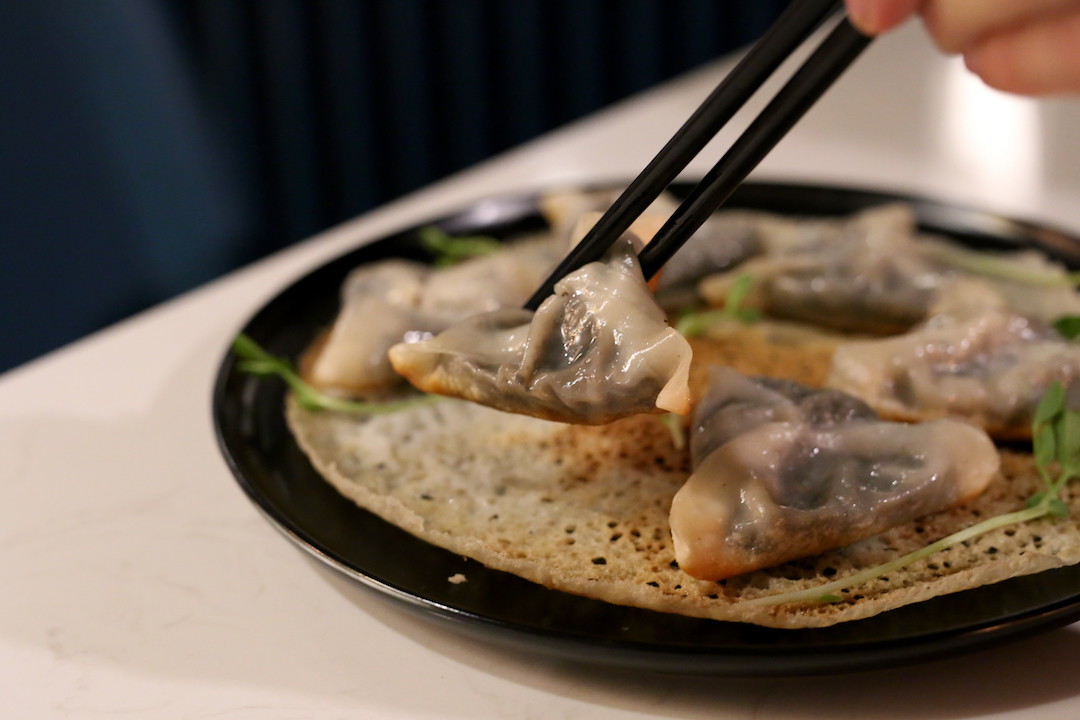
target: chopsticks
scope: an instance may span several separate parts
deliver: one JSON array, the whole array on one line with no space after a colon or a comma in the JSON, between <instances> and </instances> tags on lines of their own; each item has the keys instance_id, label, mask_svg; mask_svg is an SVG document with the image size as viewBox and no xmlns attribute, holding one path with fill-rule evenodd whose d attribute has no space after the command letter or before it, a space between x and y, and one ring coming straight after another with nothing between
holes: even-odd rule
<instances>
[{"instance_id":1,"label":"chopsticks","mask_svg":"<svg viewBox=\"0 0 1080 720\"><path fill-rule=\"evenodd\" d=\"M662 191L667 187L789 55L801 45L826 18L843 8L838 0L795 0L667 143L578 244L566 256L524 306L534 311L553 291L560 278L590 262L597 261ZM709 172L701 180L639 255L645 277L650 278L733 192L741 182L867 46L872 38L862 35L844 18Z\"/></svg>"}]
</instances>

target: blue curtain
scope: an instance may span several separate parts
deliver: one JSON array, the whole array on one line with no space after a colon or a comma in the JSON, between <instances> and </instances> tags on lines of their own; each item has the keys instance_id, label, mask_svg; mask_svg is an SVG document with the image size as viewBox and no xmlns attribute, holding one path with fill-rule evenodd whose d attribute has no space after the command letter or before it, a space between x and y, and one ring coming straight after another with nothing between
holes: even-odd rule
<instances>
[{"instance_id":1,"label":"blue curtain","mask_svg":"<svg viewBox=\"0 0 1080 720\"><path fill-rule=\"evenodd\" d=\"M176 32L157 5L139 0L37 0L0 5L0 233L4 249L0 270L0 370L12 366L228 270L244 258L240 250L254 220L254 193L246 201L242 178L224 161L206 120L190 68Z\"/></svg>"},{"instance_id":2,"label":"blue curtain","mask_svg":"<svg viewBox=\"0 0 1080 720\"><path fill-rule=\"evenodd\" d=\"M142 0L36 0L0 5L0 223L6 258L0 265L0 371L29 358L648 86L754 39L786 3L781 0Z\"/></svg>"}]
</instances>

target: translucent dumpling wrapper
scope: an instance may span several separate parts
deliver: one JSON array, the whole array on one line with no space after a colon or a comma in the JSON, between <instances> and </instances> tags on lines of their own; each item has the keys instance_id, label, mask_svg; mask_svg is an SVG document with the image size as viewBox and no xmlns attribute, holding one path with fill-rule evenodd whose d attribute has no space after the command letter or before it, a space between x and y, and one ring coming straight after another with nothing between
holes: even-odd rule
<instances>
[{"instance_id":1,"label":"translucent dumpling wrapper","mask_svg":"<svg viewBox=\"0 0 1080 720\"><path fill-rule=\"evenodd\" d=\"M433 325L437 325L440 330L473 315L498 309L522 306L565 253L560 243L549 237L513 242L498 252L474 258L430 273L420 298L419 311Z\"/></svg>"},{"instance_id":2,"label":"translucent dumpling wrapper","mask_svg":"<svg viewBox=\"0 0 1080 720\"><path fill-rule=\"evenodd\" d=\"M994 444L984 432L962 421L944 419L913 425L881 421L859 402L834 392L809 390L795 384L748 378L728 369L717 369L695 420L694 443L707 445L708 452L696 452L692 476L673 498L670 521L676 557L681 569L700 580L719 580L847 545L897 525L967 502L981 493L998 470L1000 460Z\"/></svg>"},{"instance_id":3,"label":"translucent dumpling wrapper","mask_svg":"<svg viewBox=\"0 0 1080 720\"><path fill-rule=\"evenodd\" d=\"M340 308L333 324L323 340L314 349L305 365L305 378L317 387L352 395L378 393L399 383L401 378L392 368L387 353L390 347L403 341L428 337L471 315L522 304L560 258L561 246L550 238L519 240L490 255L473 258L447 268L435 269L421 263L394 259L365 265L350 273L342 287Z\"/></svg>"},{"instance_id":4,"label":"translucent dumpling wrapper","mask_svg":"<svg viewBox=\"0 0 1080 720\"><path fill-rule=\"evenodd\" d=\"M865 420L876 419L876 413L864 402L846 393L835 390L814 389L789 380L759 377L752 380L729 368L712 367L710 371L708 390L696 409L690 436L691 461L695 467L718 447L751 428L771 422L807 423L813 426L825 426L858 419Z\"/></svg>"},{"instance_id":5,"label":"translucent dumpling wrapper","mask_svg":"<svg viewBox=\"0 0 1080 720\"><path fill-rule=\"evenodd\" d=\"M914 420L945 416L961 417L981 426L997 438L1029 438L1033 411L1040 397L1053 382L1061 382L1068 390L1073 406L1080 403L1080 345L1065 339L1049 327L999 306L981 310L973 306L976 293L950 307L957 312L937 314L914 332L894 338L853 342L840 346L834 355L826 384L859 396L881 414L894 419ZM967 285L967 290L977 290L978 285Z\"/></svg>"},{"instance_id":6,"label":"translucent dumpling wrapper","mask_svg":"<svg viewBox=\"0 0 1080 720\"><path fill-rule=\"evenodd\" d=\"M691 404L688 383L691 352L688 342L671 327L649 291L629 242L624 240L615 246L606 261L591 263L562 279L534 314L524 310L503 310L472 317L431 339L394 346L389 355L395 369L421 390L465 399L499 409L563 422L601 424L627 415L655 412L687 413Z\"/></svg>"},{"instance_id":7,"label":"translucent dumpling wrapper","mask_svg":"<svg viewBox=\"0 0 1080 720\"><path fill-rule=\"evenodd\" d=\"M762 227L764 214L739 211L727 211L711 215L665 265L659 277L659 291L670 291L676 288L693 287L706 276L727 271L763 251Z\"/></svg>"},{"instance_id":8,"label":"translucent dumpling wrapper","mask_svg":"<svg viewBox=\"0 0 1080 720\"><path fill-rule=\"evenodd\" d=\"M868 210L841 220L798 221L780 218L760 219L759 235L765 252L728 272L704 278L699 285L700 295L711 305L723 305L736 278L747 274L755 279L753 294L745 302L760 307L772 316L803 321L845 331L887 334L906 330L926 318L937 289L950 274L921 252L916 241L914 213L905 205L890 205Z\"/></svg>"},{"instance_id":9,"label":"translucent dumpling wrapper","mask_svg":"<svg viewBox=\"0 0 1080 720\"><path fill-rule=\"evenodd\" d=\"M362 394L399 381L387 357L388 348L404 339L408 332L431 329L417 311L429 270L424 264L400 260L389 260L364 266L350 273L341 289L341 306L334 322L324 339L312 355L305 372L306 379L317 387L337 390L352 394Z\"/></svg>"},{"instance_id":10,"label":"translucent dumpling wrapper","mask_svg":"<svg viewBox=\"0 0 1080 720\"><path fill-rule=\"evenodd\" d=\"M762 251L759 229L764 225L767 232L772 214L734 210L714 214L700 227L665 265L656 281L660 292L669 293L687 287L693 288L703 276L726 270ZM615 190L592 191L566 190L545 193L540 200L541 211L557 235L568 238L575 245L622 193ZM647 243L679 206L679 201L670 193L661 193L635 220L627 231Z\"/></svg>"},{"instance_id":11,"label":"translucent dumpling wrapper","mask_svg":"<svg viewBox=\"0 0 1080 720\"><path fill-rule=\"evenodd\" d=\"M634 253L639 253L663 225L666 221L666 216L646 213L634 219L623 237L630 243ZM567 251L578 245L601 218L603 213L597 211L585 213L581 216L569 235L567 246Z\"/></svg>"}]
</instances>

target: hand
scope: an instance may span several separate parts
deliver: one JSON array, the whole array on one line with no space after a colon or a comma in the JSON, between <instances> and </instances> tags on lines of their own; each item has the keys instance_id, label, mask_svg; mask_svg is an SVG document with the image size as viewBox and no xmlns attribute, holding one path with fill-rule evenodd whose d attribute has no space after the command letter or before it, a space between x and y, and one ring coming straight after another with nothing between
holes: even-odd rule
<instances>
[{"instance_id":1,"label":"hand","mask_svg":"<svg viewBox=\"0 0 1080 720\"><path fill-rule=\"evenodd\" d=\"M891 29L913 15L919 14L935 43L945 52L962 55L968 68L993 88L1030 96L1080 91L1080 0L846 0L849 17L858 28L867 34L876 35Z\"/></svg>"}]
</instances>

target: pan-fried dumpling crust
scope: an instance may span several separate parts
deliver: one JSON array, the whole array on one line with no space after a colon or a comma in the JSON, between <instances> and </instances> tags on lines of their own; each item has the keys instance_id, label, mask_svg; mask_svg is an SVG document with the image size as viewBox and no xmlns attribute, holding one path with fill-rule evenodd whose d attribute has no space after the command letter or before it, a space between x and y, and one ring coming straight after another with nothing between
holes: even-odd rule
<instances>
[{"instance_id":1,"label":"pan-fried dumpling crust","mask_svg":"<svg viewBox=\"0 0 1080 720\"><path fill-rule=\"evenodd\" d=\"M692 475L673 498L670 523L677 561L685 572L700 579L719 580L847 545L908 521L966 502L982 492L998 469L999 459L993 443L982 431L966 423L944 419L914 426L880 421L863 404L833 391L812 391L792 383L749 379L725 368L715 370L714 381L696 419L694 442L715 447L707 452L694 451L697 459Z\"/></svg>"},{"instance_id":2,"label":"pan-fried dumpling crust","mask_svg":"<svg viewBox=\"0 0 1080 720\"><path fill-rule=\"evenodd\" d=\"M423 391L459 397L500 409L565 422L599 425L630 414L668 411L685 415L691 405L688 385L691 350L686 340L667 324L666 317L653 300L628 242L614 249L607 261L589 264L564 278L534 314L523 310L506 310L474 316L431 339L392 347L390 357L394 369Z\"/></svg>"},{"instance_id":3,"label":"pan-fried dumpling crust","mask_svg":"<svg viewBox=\"0 0 1080 720\"><path fill-rule=\"evenodd\" d=\"M988 489L971 503L894 528L851 546L718 582L696 580L678 568L672 548L668 521L672 497L690 473L684 450L676 450L656 415L640 415L599 426L568 425L503 413L473 403L449 401L391 414L363 417L342 413L309 411L289 402L288 423L313 464L346 497L424 540L551 588L610 602L672 613L785 628L819 627L864 618L929 598L1080 561L1080 529L1074 520L1047 520L1004 528L843 593L841 602L765 606L743 601L809 588L888 561L988 517L1022 508L1026 498L1043 486L1029 453L1002 451L1002 469ZM1080 513L1080 491L1067 496L1074 518Z\"/></svg>"}]
</instances>

